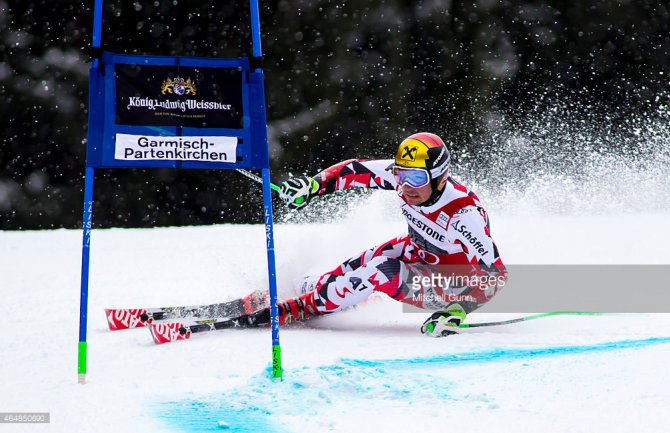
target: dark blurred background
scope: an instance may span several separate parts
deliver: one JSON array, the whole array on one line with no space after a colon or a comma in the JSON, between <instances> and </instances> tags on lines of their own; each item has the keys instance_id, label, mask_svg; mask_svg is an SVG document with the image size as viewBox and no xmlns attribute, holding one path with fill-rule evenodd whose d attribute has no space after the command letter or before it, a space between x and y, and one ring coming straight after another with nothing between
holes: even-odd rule
<instances>
[{"instance_id":1,"label":"dark blurred background","mask_svg":"<svg viewBox=\"0 0 670 433\"><path fill-rule=\"evenodd\" d=\"M631 111L652 110L660 95L667 95L670 58L670 6L667 1L448 1L370 1L284 0L263 2L261 18L273 177L277 182L289 173L311 173L347 158L390 158L401 138L418 131L433 131L451 143L454 154L493 151L490 140L481 140L503 119L519 119L566 99L615 119ZM87 116L87 81L93 2L0 0L0 229L77 228L81 223ZM235 172L155 170L99 170L96 178L94 220L97 227L140 227L260 221L260 188ZM252 52L247 2L216 2L196 0L107 1L104 9L103 46L108 51L141 54L228 57L248 56Z\"/></svg>"}]
</instances>

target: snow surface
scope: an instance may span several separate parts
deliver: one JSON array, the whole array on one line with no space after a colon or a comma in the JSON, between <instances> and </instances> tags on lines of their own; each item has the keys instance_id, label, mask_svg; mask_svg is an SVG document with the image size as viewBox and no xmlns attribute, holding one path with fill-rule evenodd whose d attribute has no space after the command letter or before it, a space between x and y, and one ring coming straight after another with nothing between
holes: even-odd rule
<instances>
[{"instance_id":1,"label":"snow surface","mask_svg":"<svg viewBox=\"0 0 670 433\"><path fill-rule=\"evenodd\" d=\"M161 346L154 345L147 329L109 332L104 315L104 307L156 306L207 303L231 299L267 285L263 226L220 225L216 226L137 230L93 230L88 334L89 348L88 384L76 384L81 231L0 232L1 290L3 305L0 412L51 412L50 425L6 425L0 430L13 432L228 431L316 432L323 431L594 432L667 432L667 409L670 405L670 377L667 373L670 350L670 313L595 317L557 317L470 332L442 339L425 338L417 330L425 315L402 313L399 304L377 295L362 307L282 330L281 337L285 381L276 383L269 380L270 330L223 331ZM669 211L651 214L567 215L492 215L492 229L505 263L670 263ZM394 201L382 192L366 198L341 223L276 225L276 246L280 295L289 296L295 283L304 275L329 270L344 259L406 230L397 214L376 219L369 215L388 215ZM472 313L469 322L510 318L517 315ZM644 248L633 248L645 239Z\"/></svg>"}]
</instances>

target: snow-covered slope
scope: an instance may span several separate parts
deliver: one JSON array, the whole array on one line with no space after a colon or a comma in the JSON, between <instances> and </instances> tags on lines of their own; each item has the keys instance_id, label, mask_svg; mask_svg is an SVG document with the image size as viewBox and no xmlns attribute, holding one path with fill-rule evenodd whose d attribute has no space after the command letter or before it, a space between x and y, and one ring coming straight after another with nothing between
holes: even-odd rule
<instances>
[{"instance_id":1,"label":"snow-covered slope","mask_svg":"<svg viewBox=\"0 0 670 433\"><path fill-rule=\"evenodd\" d=\"M109 332L102 308L113 306L155 306L205 303L231 299L267 284L262 226L221 225L210 227L139 230L94 230L92 242L89 332L89 382L83 386L76 383L81 237L80 231L0 232L1 286L3 319L0 335L2 383L0 412L19 411L51 412L49 426L10 426L8 431L97 432L142 431L366 431L569 432L667 432L665 411L670 404L670 380L666 370L670 352L670 313L597 317L559 317L488 329L436 340L423 337L417 330L425 316L402 313L400 305L378 296L362 307L281 331L285 382L269 381L270 330L223 331L157 347L146 329ZM670 263L669 212L651 214L548 216L492 215L493 232L506 263ZM275 230L280 295L289 296L293 285L304 275L328 270L349 256L404 231L403 223L393 212L392 198L382 192L363 200L340 224L279 224ZM511 315L474 313L468 321L491 320ZM651 237L655 240L644 248L621 248Z\"/></svg>"}]
</instances>

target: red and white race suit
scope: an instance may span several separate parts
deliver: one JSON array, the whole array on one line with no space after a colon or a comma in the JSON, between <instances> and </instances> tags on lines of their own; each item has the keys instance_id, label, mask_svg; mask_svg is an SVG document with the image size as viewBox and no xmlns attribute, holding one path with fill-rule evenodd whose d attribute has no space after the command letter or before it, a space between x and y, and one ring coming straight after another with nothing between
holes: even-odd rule
<instances>
[{"instance_id":1,"label":"red and white race suit","mask_svg":"<svg viewBox=\"0 0 670 433\"><path fill-rule=\"evenodd\" d=\"M319 185L318 194L323 195L355 187L395 190L399 198L401 211L408 224L408 232L347 260L332 270L312 280L313 284L298 298L280 303L280 321L285 322L307 315L331 313L364 301L375 291L382 292L396 300L430 310L442 310L457 302L469 313L489 301L505 283L507 272L490 233L488 216L475 194L449 176L439 199L429 206L412 206L403 199L401 189L396 183L392 171L394 160L348 160L328 168L314 177Z\"/></svg>"}]
</instances>

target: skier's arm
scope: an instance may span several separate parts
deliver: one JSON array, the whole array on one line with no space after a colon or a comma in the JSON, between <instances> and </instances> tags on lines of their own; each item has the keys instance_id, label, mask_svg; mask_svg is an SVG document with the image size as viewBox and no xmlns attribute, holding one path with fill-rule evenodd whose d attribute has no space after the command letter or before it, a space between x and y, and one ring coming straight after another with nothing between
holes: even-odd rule
<instances>
[{"instance_id":1,"label":"skier's arm","mask_svg":"<svg viewBox=\"0 0 670 433\"><path fill-rule=\"evenodd\" d=\"M452 216L449 223L447 234L448 239L461 245L468 261L484 273L503 273L505 269L494 241L490 234L488 218L484 210L475 206L467 206Z\"/></svg>"},{"instance_id":2,"label":"skier's arm","mask_svg":"<svg viewBox=\"0 0 670 433\"><path fill-rule=\"evenodd\" d=\"M487 214L483 209L475 206L467 206L452 216L449 222L447 238L461 245L464 253L471 268L467 273L468 278L464 283L469 287L468 296L473 297L478 305L484 304L504 286L507 279L507 271L500 257L498 250L490 233Z\"/></svg>"},{"instance_id":3,"label":"skier's arm","mask_svg":"<svg viewBox=\"0 0 670 433\"><path fill-rule=\"evenodd\" d=\"M372 160L368 161L364 160L351 159L336 164L326 169L314 176L315 181L319 184L319 188L316 194L321 195L328 194L350 188L358 187L367 188L391 190L395 190L396 184L393 174L394 160Z\"/></svg>"},{"instance_id":4,"label":"skier's arm","mask_svg":"<svg viewBox=\"0 0 670 433\"><path fill-rule=\"evenodd\" d=\"M283 201L291 208L298 209L309 203L314 196L328 194L350 188L356 187L394 190L396 185L392 171L394 160L373 160L369 161L352 159L334 165L312 177L306 176L294 177L282 183L280 195Z\"/></svg>"}]
</instances>

